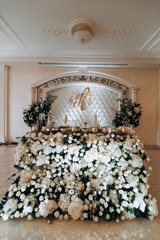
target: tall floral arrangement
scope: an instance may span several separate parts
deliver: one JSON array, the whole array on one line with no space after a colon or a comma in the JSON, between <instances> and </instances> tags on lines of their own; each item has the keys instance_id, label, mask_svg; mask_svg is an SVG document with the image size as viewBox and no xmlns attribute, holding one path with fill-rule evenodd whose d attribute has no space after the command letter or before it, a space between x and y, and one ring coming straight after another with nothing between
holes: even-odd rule
<instances>
[{"instance_id":1,"label":"tall floral arrangement","mask_svg":"<svg viewBox=\"0 0 160 240\"><path fill-rule=\"evenodd\" d=\"M119 111L115 111L115 116L113 120L113 125L114 123L115 127L124 126L124 125L126 126L133 125L131 126L135 127L139 126L140 123L140 119L142 114L142 108L139 103L134 102L132 99L121 99L117 100L120 101L120 109Z\"/></svg>"},{"instance_id":2,"label":"tall floral arrangement","mask_svg":"<svg viewBox=\"0 0 160 240\"><path fill-rule=\"evenodd\" d=\"M39 114L44 113L44 114L48 114L51 108L51 106L54 101L57 97L55 96L49 96L51 95L47 96L45 100L41 102L34 102L26 109L24 109L23 114L23 119L27 126L31 127L35 124L36 124L39 117Z\"/></svg>"}]
</instances>

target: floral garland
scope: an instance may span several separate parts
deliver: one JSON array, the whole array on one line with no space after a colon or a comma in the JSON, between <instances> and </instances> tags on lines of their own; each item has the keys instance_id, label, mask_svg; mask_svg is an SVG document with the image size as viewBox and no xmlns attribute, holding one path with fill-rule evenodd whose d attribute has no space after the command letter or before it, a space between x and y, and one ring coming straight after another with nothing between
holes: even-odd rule
<instances>
[{"instance_id":1,"label":"floral garland","mask_svg":"<svg viewBox=\"0 0 160 240\"><path fill-rule=\"evenodd\" d=\"M28 107L30 108L24 109L23 114L23 119L27 126L31 127L35 124L36 124L40 114L43 113L47 115L49 112L51 108L51 106L54 101L57 97L55 96L49 96L51 95L47 96L45 100L41 102L34 102Z\"/></svg>"},{"instance_id":2,"label":"floral garland","mask_svg":"<svg viewBox=\"0 0 160 240\"><path fill-rule=\"evenodd\" d=\"M150 161L143 149L143 145L139 138L132 134L115 133L99 136L92 134L73 133L68 135L60 132L54 134L49 132L48 134L36 133L29 133L21 139L16 151L16 162L15 167L18 171L13 177L13 181L9 189L0 203L1 216L4 221L10 218L18 218L26 216L28 220L38 217L47 217L50 219L55 218L67 220L70 217L75 220L79 219L83 220L87 219L91 219L97 222L100 217L118 222L119 220L132 219L136 217L147 217L152 220L158 213L156 201L148 192L149 186L147 182L151 168L144 167L144 161Z\"/></svg>"},{"instance_id":3,"label":"floral garland","mask_svg":"<svg viewBox=\"0 0 160 240\"><path fill-rule=\"evenodd\" d=\"M133 125L131 126L135 127L139 126L140 122L140 120L142 113L142 108L139 103L134 103L132 99L119 99L120 103L120 109L119 111L115 111L115 116L113 120L113 125L114 123L115 127L124 126L128 126Z\"/></svg>"}]
</instances>

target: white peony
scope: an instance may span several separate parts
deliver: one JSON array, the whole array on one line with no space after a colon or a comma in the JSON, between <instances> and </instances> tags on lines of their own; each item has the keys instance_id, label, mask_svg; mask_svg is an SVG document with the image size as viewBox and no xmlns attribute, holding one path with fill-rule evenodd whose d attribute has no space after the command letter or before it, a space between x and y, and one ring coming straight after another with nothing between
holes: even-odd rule
<instances>
[{"instance_id":1,"label":"white peony","mask_svg":"<svg viewBox=\"0 0 160 240\"><path fill-rule=\"evenodd\" d=\"M117 191L115 190L110 190L109 193L109 197L112 202L112 203L116 204L118 201Z\"/></svg>"},{"instance_id":2,"label":"white peony","mask_svg":"<svg viewBox=\"0 0 160 240\"><path fill-rule=\"evenodd\" d=\"M43 165L44 163L45 165L46 157L45 155L37 155L36 159L37 159L36 165L39 166Z\"/></svg>"},{"instance_id":3,"label":"white peony","mask_svg":"<svg viewBox=\"0 0 160 240\"><path fill-rule=\"evenodd\" d=\"M123 211L121 216L122 220L126 219L131 220L135 219L137 217L133 214L135 213L129 213L131 212L125 210Z\"/></svg>"},{"instance_id":4,"label":"white peony","mask_svg":"<svg viewBox=\"0 0 160 240\"><path fill-rule=\"evenodd\" d=\"M37 152L43 149L43 148L42 144L38 141L35 141L31 146L31 152L35 155L37 155Z\"/></svg>"},{"instance_id":5,"label":"white peony","mask_svg":"<svg viewBox=\"0 0 160 240\"><path fill-rule=\"evenodd\" d=\"M61 145L56 145L55 152L57 153L61 153L63 150L63 146Z\"/></svg>"},{"instance_id":6,"label":"white peony","mask_svg":"<svg viewBox=\"0 0 160 240\"><path fill-rule=\"evenodd\" d=\"M132 161L131 159L130 163L133 168L141 168L143 165L143 161L140 156L136 155L137 154L132 154Z\"/></svg>"},{"instance_id":7,"label":"white peony","mask_svg":"<svg viewBox=\"0 0 160 240\"><path fill-rule=\"evenodd\" d=\"M73 163L70 167L70 172L72 173L76 173L80 171L81 167L81 165L77 163Z\"/></svg>"},{"instance_id":8,"label":"white peony","mask_svg":"<svg viewBox=\"0 0 160 240\"><path fill-rule=\"evenodd\" d=\"M126 178L127 182L128 182L130 187L134 187L137 186L137 185L139 181L139 177L134 175L130 173L130 175L129 173L127 177Z\"/></svg>"},{"instance_id":9,"label":"white peony","mask_svg":"<svg viewBox=\"0 0 160 240\"><path fill-rule=\"evenodd\" d=\"M148 201L148 203L149 215L152 216L157 216L158 214L158 210L156 202L156 199L154 198Z\"/></svg>"},{"instance_id":10,"label":"white peony","mask_svg":"<svg viewBox=\"0 0 160 240\"><path fill-rule=\"evenodd\" d=\"M31 179L34 172L32 171L34 170L22 170L20 174L20 178L19 185L22 185L24 183L28 183Z\"/></svg>"},{"instance_id":11,"label":"white peony","mask_svg":"<svg viewBox=\"0 0 160 240\"><path fill-rule=\"evenodd\" d=\"M145 184L141 183L140 182L139 188L140 186L140 190L145 197L148 193L148 189Z\"/></svg>"},{"instance_id":12,"label":"white peony","mask_svg":"<svg viewBox=\"0 0 160 240\"><path fill-rule=\"evenodd\" d=\"M25 153L26 147L23 143L20 142L16 148L15 159L17 163L18 163L18 162Z\"/></svg>"},{"instance_id":13,"label":"white peony","mask_svg":"<svg viewBox=\"0 0 160 240\"><path fill-rule=\"evenodd\" d=\"M136 193L135 195L135 199L132 205L133 207L138 208L143 212L145 211L146 203L145 203L143 194L139 193Z\"/></svg>"},{"instance_id":14,"label":"white peony","mask_svg":"<svg viewBox=\"0 0 160 240\"><path fill-rule=\"evenodd\" d=\"M8 199L8 200L5 204L3 208L4 213L6 213L10 214L16 211L18 207L18 200L14 198L12 198Z\"/></svg>"},{"instance_id":15,"label":"white peony","mask_svg":"<svg viewBox=\"0 0 160 240\"><path fill-rule=\"evenodd\" d=\"M114 155L115 157L120 158L122 154L121 150L119 148L115 150Z\"/></svg>"},{"instance_id":16,"label":"white peony","mask_svg":"<svg viewBox=\"0 0 160 240\"><path fill-rule=\"evenodd\" d=\"M41 184L43 188L48 189L50 187L51 183L51 179L47 177L44 177Z\"/></svg>"},{"instance_id":17,"label":"white peony","mask_svg":"<svg viewBox=\"0 0 160 240\"><path fill-rule=\"evenodd\" d=\"M52 148L50 146L46 146L44 150L44 154L47 155L51 154L52 152Z\"/></svg>"},{"instance_id":18,"label":"white peony","mask_svg":"<svg viewBox=\"0 0 160 240\"><path fill-rule=\"evenodd\" d=\"M121 157L118 163L116 164L121 167L122 170L125 170L128 166L128 162L123 158L125 157Z\"/></svg>"},{"instance_id":19,"label":"white peony","mask_svg":"<svg viewBox=\"0 0 160 240\"><path fill-rule=\"evenodd\" d=\"M63 210L61 211L65 211L63 212L67 211L70 204L70 195L66 194L61 194L60 197L60 199L58 203L59 207Z\"/></svg>"}]
</instances>

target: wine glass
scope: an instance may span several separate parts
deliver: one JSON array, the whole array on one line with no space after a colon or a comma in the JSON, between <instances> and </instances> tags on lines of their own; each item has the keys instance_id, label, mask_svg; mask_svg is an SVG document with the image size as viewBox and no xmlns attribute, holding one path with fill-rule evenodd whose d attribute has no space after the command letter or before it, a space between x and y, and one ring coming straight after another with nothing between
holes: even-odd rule
<instances>
[{"instance_id":1,"label":"wine glass","mask_svg":"<svg viewBox=\"0 0 160 240\"><path fill-rule=\"evenodd\" d=\"M88 122L86 116L84 118L84 128L86 128Z\"/></svg>"},{"instance_id":2,"label":"wine glass","mask_svg":"<svg viewBox=\"0 0 160 240\"><path fill-rule=\"evenodd\" d=\"M87 125L87 121L85 120L84 125L85 129Z\"/></svg>"}]
</instances>

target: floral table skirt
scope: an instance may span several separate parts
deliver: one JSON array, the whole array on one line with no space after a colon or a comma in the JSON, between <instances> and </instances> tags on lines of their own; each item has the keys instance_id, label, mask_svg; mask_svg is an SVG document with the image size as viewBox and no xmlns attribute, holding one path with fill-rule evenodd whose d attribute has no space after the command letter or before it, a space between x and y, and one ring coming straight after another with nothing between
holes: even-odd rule
<instances>
[{"instance_id":1,"label":"floral table skirt","mask_svg":"<svg viewBox=\"0 0 160 240\"><path fill-rule=\"evenodd\" d=\"M108 220L114 220L119 222L119 220L132 219L136 217L147 217L152 220L158 213L156 201L148 192L149 186L147 182L150 174L150 168L144 167L144 161L150 161L143 149L143 145L140 139L133 134L120 132L99 136L95 134L84 134L80 133L64 134L58 132L54 134L52 133L45 134L41 133L28 133L20 139L16 152L16 160L15 167L18 171L12 176L13 180L12 183L0 204L1 214L2 219L26 217L29 220L40 217L57 218L66 220L70 217L74 219L93 219L96 223L101 216Z\"/></svg>"}]
</instances>

